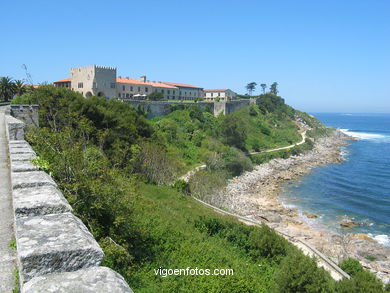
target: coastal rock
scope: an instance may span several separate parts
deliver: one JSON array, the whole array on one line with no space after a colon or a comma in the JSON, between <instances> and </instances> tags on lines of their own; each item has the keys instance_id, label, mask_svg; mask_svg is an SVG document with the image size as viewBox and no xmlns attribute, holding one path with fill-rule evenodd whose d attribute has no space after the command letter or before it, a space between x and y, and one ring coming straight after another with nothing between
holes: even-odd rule
<instances>
[{"instance_id":1,"label":"coastal rock","mask_svg":"<svg viewBox=\"0 0 390 293\"><path fill-rule=\"evenodd\" d=\"M360 225L358 224L360 223L353 221L349 221L351 222L344 222L340 223L341 228L346 229L352 228Z\"/></svg>"},{"instance_id":2,"label":"coastal rock","mask_svg":"<svg viewBox=\"0 0 390 293\"><path fill-rule=\"evenodd\" d=\"M308 218L318 218L318 215L314 213L310 213L310 214L306 212L303 212L303 216L304 215Z\"/></svg>"},{"instance_id":3,"label":"coastal rock","mask_svg":"<svg viewBox=\"0 0 390 293\"><path fill-rule=\"evenodd\" d=\"M23 293L40 293L44 292L61 293L77 292L84 293L131 293L133 292L122 277L117 273L109 268L105 267L93 267L72 272L68 272L55 274L52 274L36 277L32 279L23 286Z\"/></svg>"}]
</instances>

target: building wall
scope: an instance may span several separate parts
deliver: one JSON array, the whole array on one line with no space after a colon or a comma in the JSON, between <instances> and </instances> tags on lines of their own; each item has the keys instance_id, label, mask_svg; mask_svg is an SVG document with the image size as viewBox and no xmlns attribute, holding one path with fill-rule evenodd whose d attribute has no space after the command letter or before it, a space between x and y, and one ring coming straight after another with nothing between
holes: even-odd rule
<instances>
[{"instance_id":1,"label":"building wall","mask_svg":"<svg viewBox=\"0 0 390 293\"><path fill-rule=\"evenodd\" d=\"M152 86L147 84L129 83L117 83L117 94L116 96L122 99L133 98L133 96L138 94L143 95L148 95L153 92L153 88Z\"/></svg>"},{"instance_id":2,"label":"building wall","mask_svg":"<svg viewBox=\"0 0 390 293\"><path fill-rule=\"evenodd\" d=\"M105 96L109 98L117 96L116 85L116 68L100 66L92 65L94 66L90 66L71 68L71 86L72 90L79 92L85 97L93 96L94 95L101 96Z\"/></svg>"},{"instance_id":3,"label":"building wall","mask_svg":"<svg viewBox=\"0 0 390 293\"><path fill-rule=\"evenodd\" d=\"M213 101L218 98L222 101L226 101L235 100L237 96L237 94L231 90L229 89L222 91L205 91L204 94L204 98L209 101Z\"/></svg>"},{"instance_id":4,"label":"building wall","mask_svg":"<svg viewBox=\"0 0 390 293\"><path fill-rule=\"evenodd\" d=\"M185 87L177 86L179 88L178 92L178 99L183 100L194 100L198 98L202 98L203 97L203 93L202 89L198 88L189 88Z\"/></svg>"},{"instance_id":5,"label":"building wall","mask_svg":"<svg viewBox=\"0 0 390 293\"><path fill-rule=\"evenodd\" d=\"M125 101L135 108L140 108L147 113L147 118L152 118L169 114L172 110L172 105L183 105L188 106L195 105L199 106L203 110L208 110L215 115L224 114L229 114L237 111L244 107L249 105L250 101L248 100L242 100L223 102L189 102L183 103L177 102L147 101L133 100L129 100Z\"/></svg>"}]
</instances>

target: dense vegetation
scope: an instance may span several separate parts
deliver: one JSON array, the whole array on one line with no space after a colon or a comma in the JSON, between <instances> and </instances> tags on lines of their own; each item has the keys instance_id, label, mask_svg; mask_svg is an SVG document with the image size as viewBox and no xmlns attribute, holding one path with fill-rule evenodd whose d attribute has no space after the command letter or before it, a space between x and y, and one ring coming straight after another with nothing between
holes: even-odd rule
<instances>
[{"instance_id":1,"label":"dense vegetation","mask_svg":"<svg viewBox=\"0 0 390 293\"><path fill-rule=\"evenodd\" d=\"M271 96L258 104L231 115L215 117L196 108L184 108L150 122L128 104L117 101L94 97L85 99L80 95L69 90L47 86L43 86L35 91L17 98L14 103L34 103L39 105L40 128L29 131L27 137L40 157L34 162L54 177L78 216L88 227L98 241L106 255L103 264L121 273L136 292L341 292L361 286L373 286L371 292L378 292L382 290L373 276L363 271L351 270L354 280L335 283L325 271L317 267L314 260L305 256L288 242L266 226L257 227L247 226L232 218L220 215L205 207L186 194L191 193L198 195L223 185L225 178L251 168L252 163L244 153L253 150L290 144L300 139L296 125L290 121L297 113L276 96ZM234 268L234 276L157 276L154 271L160 268L184 268L188 267L208 269L223 268ZM207 162L207 169L197 173L189 186L179 180L172 186L175 178L191 166Z\"/></svg>"}]
</instances>

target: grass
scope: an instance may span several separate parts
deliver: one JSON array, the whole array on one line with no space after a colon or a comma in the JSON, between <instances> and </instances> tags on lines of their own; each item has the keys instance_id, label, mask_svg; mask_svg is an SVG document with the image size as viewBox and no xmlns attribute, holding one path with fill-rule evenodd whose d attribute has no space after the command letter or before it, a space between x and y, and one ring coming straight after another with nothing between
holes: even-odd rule
<instances>
[{"instance_id":1,"label":"grass","mask_svg":"<svg viewBox=\"0 0 390 293\"><path fill-rule=\"evenodd\" d=\"M17 246L16 245L16 240L14 236L10 241L9 245L9 249L10 248L14 250L16 250Z\"/></svg>"},{"instance_id":2,"label":"grass","mask_svg":"<svg viewBox=\"0 0 390 293\"><path fill-rule=\"evenodd\" d=\"M148 230L149 241L154 244L150 248L149 255L135 270L132 274L132 279L128 280L134 290L138 292L175 292L186 288L186 292L245 292L249 291L268 292L271 285L272 274L276 268L275 264L265 259L255 261L241 248L221 238L208 236L196 229L194 224L200 217L211 218L216 218L235 226L244 229L244 225L231 217L217 214L213 210L202 205L190 197L182 195L171 188L148 185L142 185L139 190L139 195L134 206L134 215L135 221L141 230ZM170 276L165 278L154 275L154 269L165 268L208 268L212 269L219 268L231 268L235 271L233 276Z\"/></svg>"},{"instance_id":3,"label":"grass","mask_svg":"<svg viewBox=\"0 0 390 293\"><path fill-rule=\"evenodd\" d=\"M13 289L12 293L20 293L20 285L19 272L18 268L15 268L13 272L15 283L14 289Z\"/></svg>"}]
</instances>

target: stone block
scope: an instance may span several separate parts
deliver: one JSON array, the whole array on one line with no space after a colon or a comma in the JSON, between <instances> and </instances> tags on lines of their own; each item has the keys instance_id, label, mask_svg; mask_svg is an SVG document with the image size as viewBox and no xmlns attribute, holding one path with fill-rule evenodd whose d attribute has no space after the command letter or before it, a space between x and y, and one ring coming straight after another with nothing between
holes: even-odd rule
<instances>
[{"instance_id":1,"label":"stone block","mask_svg":"<svg viewBox=\"0 0 390 293\"><path fill-rule=\"evenodd\" d=\"M31 148L30 144L27 141L23 140L19 140L17 141L9 141L9 146L10 150L12 148L20 148L29 147Z\"/></svg>"},{"instance_id":2,"label":"stone block","mask_svg":"<svg viewBox=\"0 0 390 293\"><path fill-rule=\"evenodd\" d=\"M10 154L10 160L13 161L30 161L32 159L36 158L36 157L35 153L25 153L23 154Z\"/></svg>"},{"instance_id":3,"label":"stone block","mask_svg":"<svg viewBox=\"0 0 390 293\"><path fill-rule=\"evenodd\" d=\"M46 173L42 171L29 171L27 172L12 172L11 175L12 187L14 190L20 188L25 188L43 186L57 186L57 185L51 177Z\"/></svg>"},{"instance_id":4,"label":"stone block","mask_svg":"<svg viewBox=\"0 0 390 293\"><path fill-rule=\"evenodd\" d=\"M11 172L22 172L33 171L37 171L38 169L38 167L34 165L29 161L11 161Z\"/></svg>"},{"instance_id":5,"label":"stone block","mask_svg":"<svg viewBox=\"0 0 390 293\"><path fill-rule=\"evenodd\" d=\"M53 273L68 272L100 265L104 255L102 250L84 224L80 220L70 213L65 213L31 217L20 217L15 219L16 233L16 238L18 253L19 270L20 278L22 283L26 282L35 277Z\"/></svg>"},{"instance_id":6,"label":"stone block","mask_svg":"<svg viewBox=\"0 0 390 293\"><path fill-rule=\"evenodd\" d=\"M6 118L7 128L6 130L8 138L10 141L15 140L24 140L24 131L25 123L11 116L8 116L7 114Z\"/></svg>"},{"instance_id":7,"label":"stone block","mask_svg":"<svg viewBox=\"0 0 390 293\"><path fill-rule=\"evenodd\" d=\"M32 148L30 147L14 147L10 146L9 149L10 154L19 154L34 153L32 154L36 155Z\"/></svg>"},{"instance_id":8,"label":"stone block","mask_svg":"<svg viewBox=\"0 0 390 293\"><path fill-rule=\"evenodd\" d=\"M134 292L129 287L123 278L123 277L114 271L106 267L94 267L71 272L61 273L55 274L51 274L33 278L23 286L22 293L40 293L44 292L49 293L70 293L68 292L77 293L130 293Z\"/></svg>"},{"instance_id":9,"label":"stone block","mask_svg":"<svg viewBox=\"0 0 390 293\"><path fill-rule=\"evenodd\" d=\"M64 213L73 211L71 207L61 192L55 187L50 185L48 186L42 186L27 188L21 188L13 190L13 204L15 212L15 217L37 216L49 214L57 214Z\"/></svg>"},{"instance_id":10,"label":"stone block","mask_svg":"<svg viewBox=\"0 0 390 293\"><path fill-rule=\"evenodd\" d=\"M15 141L9 141L9 145L11 146L24 145L29 145L27 141L23 140L19 140Z\"/></svg>"}]
</instances>

